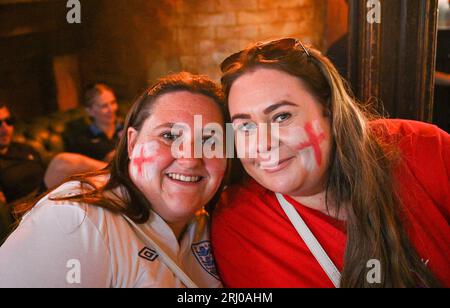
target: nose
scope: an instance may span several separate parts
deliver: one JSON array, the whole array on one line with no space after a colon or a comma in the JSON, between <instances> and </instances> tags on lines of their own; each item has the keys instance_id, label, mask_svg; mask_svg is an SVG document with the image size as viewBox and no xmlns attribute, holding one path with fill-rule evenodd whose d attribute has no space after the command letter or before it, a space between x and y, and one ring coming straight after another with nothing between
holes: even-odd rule
<instances>
[{"instance_id":1,"label":"nose","mask_svg":"<svg viewBox=\"0 0 450 308\"><path fill-rule=\"evenodd\" d=\"M177 161L180 165L186 168L191 169L201 164L202 158L201 159L202 153L202 145L201 143L197 146L199 153L194 152L196 149L195 142L194 138L189 138L189 140L183 140L185 141L181 144L179 153Z\"/></svg>"},{"instance_id":2,"label":"nose","mask_svg":"<svg viewBox=\"0 0 450 308\"><path fill-rule=\"evenodd\" d=\"M185 169L194 169L198 167L202 164L202 160L198 158L181 158L177 160L179 166Z\"/></svg>"},{"instance_id":3,"label":"nose","mask_svg":"<svg viewBox=\"0 0 450 308\"><path fill-rule=\"evenodd\" d=\"M270 152L272 149L272 138L273 138L270 126L264 123L263 123L259 125L258 130L258 145L257 150L258 154Z\"/></svg>"}]
</instances>

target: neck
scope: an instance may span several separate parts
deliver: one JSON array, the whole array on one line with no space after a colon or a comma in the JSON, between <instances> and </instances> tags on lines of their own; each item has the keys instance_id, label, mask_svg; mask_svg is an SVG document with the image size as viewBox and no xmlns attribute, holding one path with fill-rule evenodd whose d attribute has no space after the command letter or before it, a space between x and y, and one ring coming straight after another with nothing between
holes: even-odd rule
<instances>
[{"instance_id":1,"label":"neck","mask_svg":"<svg viewBox=\"0 0 450 308\"><path fill-rule=\"evenodd\" d=\"M332 200L328 199L328 207L325 200L326 192L322 191L314 195L306 196L290 196L290 197L304 206L315 210L324 213L324 214L340 220L346 220L345 212L342 208L339 212L335 204Z\"/></svg>"},{"instance_id":2,"label":"neck","mask_svg":"<svg viewBox=\"0 0 450 308\"><path fill-rule=\"evenodd\" d=\"M115 122L107 123L105 123L95 122L95 124L108 138L112 138L115 132L116 126L115 127Z\"/></svg>"},{"instance_id":3,"label":"neck","mask_svg":"<svg viewBox=\"0 0 450 308\"><path fill-rule=\"evenodd\" d=\"M180 242L184 234L185 229L186 231L187 223L185 222L176 222L174 223L168 223L169 226L172 230L176 238L177 238L178 242Z\"/></svg>"},{"instance_id":4,"label":"neck","mask_svg":"<svg viewBox=\"0 0 450 308\"><path fill-rule=\"evenodd\" d=\"M95 122L95 124L100 130L105 131L110 131L111 129L115 129L115 123L113 122L105 123L99 122Z\"/></svg>"}]
</instances>

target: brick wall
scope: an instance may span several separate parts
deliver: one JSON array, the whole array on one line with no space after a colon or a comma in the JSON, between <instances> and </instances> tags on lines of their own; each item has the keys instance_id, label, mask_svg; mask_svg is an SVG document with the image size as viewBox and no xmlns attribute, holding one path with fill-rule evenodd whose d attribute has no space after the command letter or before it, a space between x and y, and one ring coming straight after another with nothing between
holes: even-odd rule
<instances>
[{"instance_id":1,"label":"brick wall","mask_svg":"<svg viewBox=\"0 0 450 308\"><path fill-rule=\"evenodd\" d=\"M174 37L181 68L192 72L207 74L216 79L220 77L219 63L228 55L247 46L252 42L285 36L290 36L300 38L305 42L313 45L321 49L324 44L327 2L326 0L173 0L176 14L172 15L174 19L172 28L174 32Z\"/></svg>"},{"instance_id":2,"label":"brick wall","mask_svg":"<svg viewBox=\"0 0 450 308\"><path fill-rule=\"evenodd\" d=\"M335 0L158 0L97 0L84 3L85 48L80 61L83 67L82 72L84 83L101 80L111 84L121 96L132 98L147 84L152 83L158 78L169 73L182 70L209 75L218 81L220 75L219 64L228 55L247 46L252 42L283 36L292 36L297 37L320 48L324 47L327 1Z\"/></svg>"}]
</instances>

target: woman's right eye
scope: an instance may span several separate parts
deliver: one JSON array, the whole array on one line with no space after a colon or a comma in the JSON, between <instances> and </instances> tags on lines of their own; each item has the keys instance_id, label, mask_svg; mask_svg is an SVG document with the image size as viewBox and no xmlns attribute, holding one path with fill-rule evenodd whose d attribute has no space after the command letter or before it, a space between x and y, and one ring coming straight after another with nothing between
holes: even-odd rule
<instances>
[{"instance_id":1,"label":"woman's right eye","mask_svg":"<svg viewBox=\"0 0 450 308\"><path fill-rule=\"evenodd\" d=\"M247 122L249 123L244 123L240 124L237 126L237 130L240 132L249 133L254 131L258 128L257 127L255 123Z\"/></svg>"},{"instance_id":2,"label":"woman's right eye","mask_svg":"<svg viewBox=\"0 0 450 308\"><path fill-rule=\"evenodd\" d=\"M174 141L179 137L179 135L175 135L170 132L165 132L161 134L161 137L166 140L169 141L173 142Z\"/></svg>"}]
</instances>

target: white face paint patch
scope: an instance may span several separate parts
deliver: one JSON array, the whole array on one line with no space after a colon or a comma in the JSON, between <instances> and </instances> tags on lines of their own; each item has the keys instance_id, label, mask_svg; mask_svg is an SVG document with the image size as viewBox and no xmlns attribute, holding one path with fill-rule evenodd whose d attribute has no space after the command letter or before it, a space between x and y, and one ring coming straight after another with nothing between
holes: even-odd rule
<instances>
[{"instance_id":1,"label":"white face paint patch","mask_svg":"<svg viewBox=\"0 0 450 308\"><path fill-rule=\"evenodd\" d=\"M282 137L284 143L288 144L291 146L297 145L304 141L308 138L304 128L299 126L296 126L289 128L286 134L284 134L283 139Z\"/></svg>"},{"instance_id":2,"label":"white face paint patch","mask_svg":"<svg viewBox=\"0 0 450 308\"><path fill-rule=\"evenodd\" d=\"M135 145L130 160L130 174L134 180L141 178L148 180L152 180L155 176L157 172L157 157L156 155L159 148L159 144L154 141Z\"/></svg>"},{"instance_id":3,"label":"white face paint patch","mask_svg":"<svg viewBox=\"0 0 450 308\"><path fill-rule=\"evenodd\" d=\"M318 167L322 164L322 154L320 144L325 138L324 132L320 125L318 120L308 123L303 127L294 127L290 130L286 139L286 143L297 150L301 161L303 165L307 171L311 171Z\"/></svg>"},{"instance_id":4,"label":"white face paint patch","mask_svg":"<svg viewBox=\"0 0 450 308\"><path fill-rule=\"evenodd\" d=\"M307 171L311 171L315 169L313 168L316 168L316 164L314 156L314 151L313 149L309 147L299 151L299 154L300 160L302 164Z\"/></svg>"}]
</instances>

